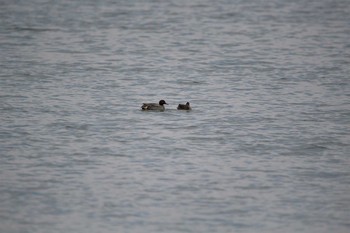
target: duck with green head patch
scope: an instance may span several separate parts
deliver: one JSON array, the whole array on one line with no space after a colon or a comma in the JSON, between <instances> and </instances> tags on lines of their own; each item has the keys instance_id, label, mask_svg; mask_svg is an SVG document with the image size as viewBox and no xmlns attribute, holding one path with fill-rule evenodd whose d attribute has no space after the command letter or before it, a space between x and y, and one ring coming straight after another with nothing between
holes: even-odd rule
<instances>
[{"instance_id":1,"label":"duck with green head patch","mask_svg":"<svg viewBox=\"0 0 350 233\"><path fill-rule=\"evenodd\" d=\"M164 104L168 104L163 100L160 100L159 103L143 103L142 107L141 105L142 110L147 110L160 111L164 111L165 109Z\"/></svg>"}]
</instances>

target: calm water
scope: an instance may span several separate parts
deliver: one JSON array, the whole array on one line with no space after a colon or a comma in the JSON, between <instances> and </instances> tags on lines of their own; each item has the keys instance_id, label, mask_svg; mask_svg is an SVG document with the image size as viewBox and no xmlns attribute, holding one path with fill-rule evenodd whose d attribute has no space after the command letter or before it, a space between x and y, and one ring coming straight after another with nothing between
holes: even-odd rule
<instances>
[{"instance_id":1,"label":"calm water","mask_svg":"<svg viewBox=\"0 0 350 233\"><path fill-rule=\"evenodd\" d=\"M350 2L346 0L289 1L285 0L162 1L158 0L140 1L66 1L42 0L22 1L0 0L0 233L112 232L289 232L346 233L350 230ZM157 102L163 98L169 103L165 112L141 112L140 107L143 102ZM193 111L176 111L176 105L190 101Z\"/></svg>"}]
</instances>

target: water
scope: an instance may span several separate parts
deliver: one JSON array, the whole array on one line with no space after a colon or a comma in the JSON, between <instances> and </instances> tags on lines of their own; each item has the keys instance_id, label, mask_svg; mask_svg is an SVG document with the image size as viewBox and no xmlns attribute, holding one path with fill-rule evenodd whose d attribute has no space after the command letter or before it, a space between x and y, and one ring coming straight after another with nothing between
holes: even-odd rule
<instances>
[{"instance_id":1,"label":"water","mask_svg":"<svg viewBox=\"0 0 350 233\"><path fill-rule=\"evenodd\" d=\"M350 3L346 0L288 1L284 0L218 1L53 1L47 0L17 1L3 0L0 4L0 211L0 231L8 233L27 232L284 232L329 232L344 233L350 231L350 85ZM156 102L163 98L169 103L165 112L144 112L139 109L143 102ZM176 111L177 103L191 102L193 111Z\"/></svg>"}]
</instances>

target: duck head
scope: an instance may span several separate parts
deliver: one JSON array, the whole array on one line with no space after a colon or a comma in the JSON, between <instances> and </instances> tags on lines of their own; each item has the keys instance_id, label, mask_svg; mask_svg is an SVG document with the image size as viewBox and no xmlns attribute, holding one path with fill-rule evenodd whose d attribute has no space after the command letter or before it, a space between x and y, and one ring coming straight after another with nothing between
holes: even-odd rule
<instances>
[{"instance_id":1,"label":"duck head","mask_svg":"<svg viewBox=\"0 0 350 233\"><path fill-rule=\"evenodd\" d=\"M160 105L168 104L164 101L166 100L160 100L159 102L159 106Z\"/></svg>"}]
</instances>

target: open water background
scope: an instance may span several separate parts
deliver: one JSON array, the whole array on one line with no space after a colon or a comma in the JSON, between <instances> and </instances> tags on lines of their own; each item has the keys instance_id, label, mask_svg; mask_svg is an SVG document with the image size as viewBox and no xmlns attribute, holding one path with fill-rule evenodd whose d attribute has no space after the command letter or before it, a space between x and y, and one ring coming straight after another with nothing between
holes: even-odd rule
<instances>
[{"instance_id":1,"label":"open water background","mask_svg":"<svg viewBox=\"0 0 350 233\"><path fill-rule=\"evenodd\" d=\"M269 0L170 1L152 0L139 1L85 0L68 1L40 0L20 1L0 0L0 233L113 232L287 232L346 233L350 230L350 2L346 0ZM139 109L143 102L157 102L163 98L169 103L165 112L143 112ZM193 111L176 111L177 103L191 102Z\"/></svg>"}]
</instances>

